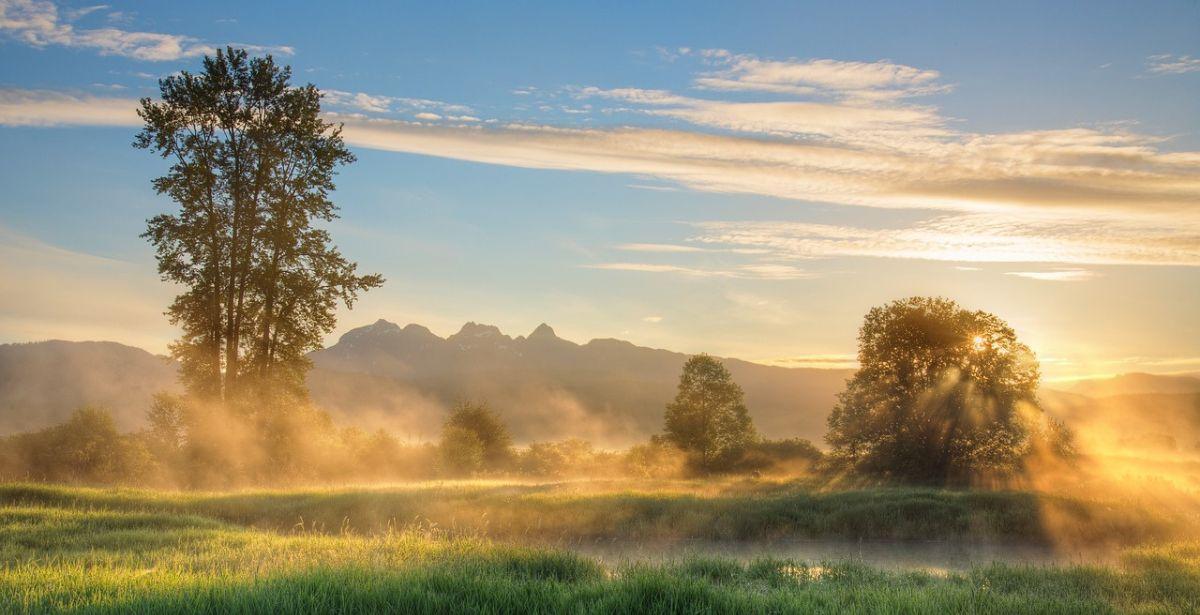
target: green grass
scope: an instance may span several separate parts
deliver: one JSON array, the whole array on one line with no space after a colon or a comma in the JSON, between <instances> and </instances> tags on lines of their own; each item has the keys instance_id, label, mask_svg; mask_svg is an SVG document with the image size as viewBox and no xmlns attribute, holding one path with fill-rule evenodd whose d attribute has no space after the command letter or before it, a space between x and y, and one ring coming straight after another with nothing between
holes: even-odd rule
<instances>
[{"instance_id":1,"label":"green grass","mask_svg":"<svg viewBox=\"0 0 1200 615\"><path fill-rule=\"evenodd\" d=\"M801 483L734 482L718 484L694 482L640 483L624 481L608 483L564 483L530 484L485 482L421 483L380 487L318 488L221 493L165 492L124 489L90 489L32 484L0 485L0 503L194 515L272 531L288 531L300 525L309 531L376 533L413 525L435 527L450 533L544 542L619 539L642 540L700 539L717 540L771 540L801 538L861 540L962 540L1083 545L1132 545L1190 535L1199 526L1197 508L1131 498L1085 498L1027 492L894 488L823 491Z\"/></svg>"},{"instance_id":2,"label":"green grass","mask_svg":"<svg viewBox=\"0 0 1200 615\"><path fill-rule=\"evenodd\" d=\"M0 607L13 612L143 613L444 612L698 613L753 612L1021 613L1200 612L1200 542L1127 550L1113 566L1048 568L994 564L959 573L881 571L853 562L806 562L783 559L735 560L694 556L659 564L606 565L572 553L495 543L481 534L441 529L429 522L366 532L346 523L313 524L307 520L369 513L373 524L395 505L395 512L471 503L493 512L506 504L525 511L546 505L575 512L586 506L629 512L638 519L718 508L688 523L727 532L742 526L724 516L752 509L752 503L770 504L751 527L783 527L762 521L786 514L780 502L805 502L796 486L727 486L702 496L637 491L579 492L571 486L425 485L379 489L269 491L232 494L197 494L16 485L0 487ZM1018 494L885 490L808 495L820 504L802 518L828 514L836 502L854 511L851 516L881 513L893 521L936 504L952 511L960 505L1005 508L991 501L1024 502ZM574 521L574 527L595 529L599 513ZM948 513L919 527L942 527L958 517ZM853 527L827 520L806 529ZM665 526L645 520L638 531ZM308 513L303 529L291 518ZM886 501L900 505L889 513ZM884 528L883 520L865 527Z\"/></svg>"}]
</instances>

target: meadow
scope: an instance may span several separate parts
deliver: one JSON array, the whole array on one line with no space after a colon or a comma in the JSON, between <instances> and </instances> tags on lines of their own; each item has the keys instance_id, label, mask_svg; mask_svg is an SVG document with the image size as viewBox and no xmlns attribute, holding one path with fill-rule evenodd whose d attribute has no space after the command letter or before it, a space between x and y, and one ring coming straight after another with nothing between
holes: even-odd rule
<instances>
[{"instance_id":1,"label":"meadow","mask_svg":"<svg viewBox=\"0 0 1200 615\"><path fill-rule=\"evenodd\" d=\"M957 611L1000 613L1194 612L1200 609L1200 543L1193 542L1196 509L1189 504L1148 500L1155 495L1094 497L1060 494L897 487L830 490L802 481L603 481L546 483L471 481L216 492L177 492L14 484L0 486L0 601L10 612L176 612L209 613L320 611L335 612L881 612L914 613ZM1110 554L1103 562L1042 565L995 562L957 569L930 567L886 568L848 557L821 561L783 557L742 557L699 554L655 560L600 560L575 547L586 542L667 543L697 539L767 544L801 539L888 540L896 550L923 541L1026 543L1062 550L1103 546Z\"/></svg>"}]
</instances>

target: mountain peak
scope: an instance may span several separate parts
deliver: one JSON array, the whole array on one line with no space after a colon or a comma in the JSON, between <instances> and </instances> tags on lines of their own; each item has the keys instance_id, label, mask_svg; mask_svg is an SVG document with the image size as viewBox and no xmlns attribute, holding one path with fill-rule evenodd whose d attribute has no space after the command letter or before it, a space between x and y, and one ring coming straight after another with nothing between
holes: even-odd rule
<instances>
[{"instance_id":1,"label":"mountain peak","mask_svg":"<svg viewBox=\"0 0 1200 615\"><path fill-rule=\"evenodd\" d=\"M450 337L458 339L485 338L507 338L496 326L476 323L472 321L464 324L458 333Z\"/></svg>"},{"instance_id":2,"label":"mountain peak","mask_svg":"<svg viewBox=\"0 0 1200 615\"><path fill-rule=\"evenodd\" d=\"M402 329L405 333L427 335L434 335L431 330L424 326L416 323L410 323Z\"/></svg>"},{"instance_id":3,"label":"mountain peak","mask_svg":"<svg viewBox=\"0 0 1200 615\"><path fill-rule=\"evenodd\" d=\"M541 323L528 337L527 339L539 339L543 338L548 339L557 339L557 337L552 327L551 327L545 323Z\"/></svg>"},{"instance_id":4,"label":"mountain peak","mask_svg":"<svg viewBox=\"0 0 1200 615\"><path fill-rule=\"evenodd\" d=\"M401 330L398 325L384 319L379 319L375 323L355 328L343 334L339 340L339 344L343 343L352 344L364 340L372 340L399 333Z\"/></svg>"}]
</instances>

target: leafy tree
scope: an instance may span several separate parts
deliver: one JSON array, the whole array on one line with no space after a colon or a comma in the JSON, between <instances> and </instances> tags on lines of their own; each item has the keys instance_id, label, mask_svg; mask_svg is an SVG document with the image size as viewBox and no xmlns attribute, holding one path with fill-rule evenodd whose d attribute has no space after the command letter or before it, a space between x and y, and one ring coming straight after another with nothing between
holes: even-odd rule
<instances>
[{"instance_id":1,"label":"leafy tree","mask_svg":"<svg viewBox=\"0 0 1200 615\"><path fill-rule=\"evenodd\" d=\"M445 426L442 432L440 447L440 454L444 471L451 475L470 476L482 470L484 466L484 446L478 435L472 430L457 426Z\"/></svg>"},{"instance_id":2,"label":"leafy tree","mask_svg":"<svg viewBox=\"0 0 1200 615\"><path fill-rule=\"evenodd\" d=\"M692 456L696 465L704 471L727 470L738 461L747 448L756 438L755 430L743 400L743 392L720 361L707 355L702 354L692 357L684 366L675 400L667 406L665 414L665 436L667 440Z\"/></svg>"},{"instance_id":3,"label":"leafy tree","mask_svg":"<svg viewBox=\"0 0 1200 615\"><path fill-rule=\"evenodd\" d=\"M829 418L826 440L832 446L831 461L846 471L913 481L943 483L963 482L987 474L1004 474L1016 471L1033 444L1031 434L1046 432L1038 426L1049 424L1035 397L1040 377L1037 359L1004 321L986 312L965 310L948 298L913 297L870 309L859 332L859 369L847 384ZM1066 433L1059 425L1050 423L1053 434Z\"/></svg>"},{"instance_id":4,"label":"leafy tree","mask_svg":"<svg viewBox=\"0 0 1200 615\"><path fill-rule=\"evenodd\" d=\"M290 86L291 68L278 66L271 56L250 59L245 51L229 48L204 59L201 73L184 72L159 80L161 101L143 98L138 112L145 124L133 143L172 161L167 174L154 180L155 190L177 202L178 212L152 217L144 235L155 248L162 279L184 286L167 313L184 334L172 347L188 391L201 397L229 401L242 392L280 390L302 395L307 352L319 348L323 335L333 330L338 302L350 306L360 292L382 284L380 275L356 275L356 265L346 260L332 244L329 234L313 224L334 219L337 208L330 199L336 169L355 160L343 143L339 128L320 118L320 93L313 85Z\"/></svg>"},{"instance_id":5,"label":"leafy tree","mask_svg":"<svg viewBox=\"0 0 1200 615\"><path fill-rule=\"evenodd\" d=\"M488 469L497 469L505 466L513 459L512 442L507 429L497 413L483 403L459 402L452 410L443 427L443 443L449 433L462 441L459 432L465 432L473 435L480 445L481 464Z\"/></svg>"}]
</instances>

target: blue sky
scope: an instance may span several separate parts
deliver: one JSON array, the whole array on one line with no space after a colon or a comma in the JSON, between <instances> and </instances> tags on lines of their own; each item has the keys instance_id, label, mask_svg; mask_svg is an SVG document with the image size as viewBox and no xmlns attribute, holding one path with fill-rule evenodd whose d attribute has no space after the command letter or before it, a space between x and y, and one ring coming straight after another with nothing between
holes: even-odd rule
<instances>
[{"instance_id":1,"label":"blue sky","mask_svg":"<svg viewBox=\"0 0 1200 615\"><path fill-rule=\"evenodd\" d=\"M515 336L546 320L568 339L620 337L642 344L792 365L845 365L852 357L857 324L870 306L911 294L938 294L1004 316L1039 354L1051 379L1126 371L1200 371L1200 4L1174 3L835 4L553 3L423 5L355 4L332 10L323 3L65 3L0 0L0 240L0 340L113 339L161 351L174 332L160 314L172 291L156 281L149 248L137 237L148 217L171 206L149 188L163 162L131 148L133 99L155 95L158 76L198 68L200 55L226 43L275 54L324 91L330 118L344 122L358 162L340 174L335 239L365 270L385 273L389 283L342 316L338 332L380 318L420 322L446 335L468 320L494 323Z\"/></svg>"}]
</instances>

